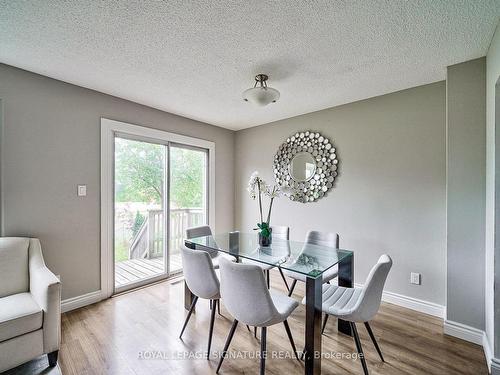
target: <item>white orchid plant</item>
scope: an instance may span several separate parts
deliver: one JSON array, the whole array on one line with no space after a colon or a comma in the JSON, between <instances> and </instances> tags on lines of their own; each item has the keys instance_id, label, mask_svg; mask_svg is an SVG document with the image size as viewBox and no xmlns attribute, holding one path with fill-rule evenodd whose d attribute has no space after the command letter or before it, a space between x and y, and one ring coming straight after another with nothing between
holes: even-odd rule
<instances>
[{"instance_id":1,"label":"white orchid plant","mask_svg":"<svg viewBox=\"0 0 500 375\"><path fill-rule=\"evenodd\" d=\"M257 223L258 228L254 228L260 231L261 236L266 238L270 237L271 233L270 228L270 221L272 208L274 199L282 195L282 191L278 185L270 186L262 179L257 171L256 171L251 174L249 181L247 189L252 199L258 198L259 206L260 217L260 221L261 222ZM269 208L266 220L264 222L263 212L262 195L266 196L270 199Z\"/></svg>"}]
</instances>

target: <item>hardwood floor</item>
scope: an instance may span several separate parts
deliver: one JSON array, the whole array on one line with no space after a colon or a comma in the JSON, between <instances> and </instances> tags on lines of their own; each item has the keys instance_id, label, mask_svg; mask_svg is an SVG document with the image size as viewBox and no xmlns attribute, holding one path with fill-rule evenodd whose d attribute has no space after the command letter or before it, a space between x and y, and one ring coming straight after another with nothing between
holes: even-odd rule
<instances>
[{"instance_id":1,"label":"hardwood floor","mask_svg":"<svg viewBox=\"0 0 500 375\"><path fill-rule=\"evenodd\" d=\"M112 298L103 302L63 314L62 319L62 345L60 353L60 364L63 374L132 374L214 374L219 359L180 359L191 352L205 352L207 343L210 315L208 301L200 300L181 341L178 337L186 313L183 307L183 281L161 283ZM454 374L488 374L482 347L443 335L442 320L383 302L379 313L371 325L385 358L386 362L382 364L363 325L357 325L371 375L413 374ZM254 356L261 344L244 325L239 324L230 348L233 353L249 354L250 358L225 358L220 374L259 374L259 360ZM281 351L290 357L292 353L283 324L268 328L268 358L266 362L266 374L303 374L303 363L291 358L270 358L273 350L277 355ZM356 353L353 339L337 332L335 319L330 318L323 339L323 353L331 356L337 353ZM322 359L322 374L363 374L360 361L347 358L341 359ZM212 351L221 351L230 328L232 319L221 302L222 316L216 316ZM288 320L298 349L304 346L304 307L300 306ZM284 290L283 283L278 273L272 272L272 288ZM294 298L301 299L304 293L303 286L298 285L294 294Z\"/></svg>"}]
</instances>

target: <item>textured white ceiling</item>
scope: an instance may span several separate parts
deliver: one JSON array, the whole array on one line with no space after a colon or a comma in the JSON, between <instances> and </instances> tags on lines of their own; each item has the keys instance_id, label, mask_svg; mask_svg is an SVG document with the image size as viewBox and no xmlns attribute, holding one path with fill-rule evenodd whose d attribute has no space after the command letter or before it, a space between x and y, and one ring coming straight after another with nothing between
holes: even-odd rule
<instances>
[{"instance_id":1,"label":"textured white ceiling","mask_svg":"<svg viewBox=\"0 0 500 375\"><path fill-rule=\"evenodd\" d=\"M184 116L232 129L241 129L423 84L445 79L446 66L486 55L500 12L500 0L435 0L405 1L401 0L277 1L113 1L13 0L0 2L0 62L110 94ZM258 73L270 74L269 84L281 92L280 101L258 109L241 100L241 92L253 84L253 76Z\"/></svg>"}]
</instances>

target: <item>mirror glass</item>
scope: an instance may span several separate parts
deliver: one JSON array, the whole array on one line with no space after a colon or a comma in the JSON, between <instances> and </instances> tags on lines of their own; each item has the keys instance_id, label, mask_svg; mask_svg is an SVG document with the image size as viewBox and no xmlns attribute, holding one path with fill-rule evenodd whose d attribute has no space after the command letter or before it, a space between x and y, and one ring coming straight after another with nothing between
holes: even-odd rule
<instances>
[{"instance_id":1,"label":"mirror glass","mask_svg":"<svg viewBox=\"0 0 500 375\"><path fill-rule=\"evenodd\" d=\"M293 179L298 182L304 182L309 180L313 177L316 170L316 162L314 158L310 153L306 152L300 152L295 155L292 160L290 164L290 174Z\"/></svg>"}]
</instances>

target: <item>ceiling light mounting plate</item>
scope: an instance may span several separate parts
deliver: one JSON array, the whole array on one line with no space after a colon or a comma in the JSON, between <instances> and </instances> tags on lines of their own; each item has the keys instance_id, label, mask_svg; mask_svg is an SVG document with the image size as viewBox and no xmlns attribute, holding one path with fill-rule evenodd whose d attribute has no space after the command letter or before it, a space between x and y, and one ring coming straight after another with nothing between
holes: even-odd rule
<instances>
[{"instance_id":1,"label":"ceiling light mounting plate","mask_svg":"<svg viewBox=\"0 0 500 375\"><path fill-rule=\"evenodd\" d=\"M267 82L265 82L269 79L268 75L264 74L257 74L255 77L256 84L255 84L256 86L258 82L259 83L261 84L261 88L263 86L267 87Z\"/></svg>"}]
</instances>

